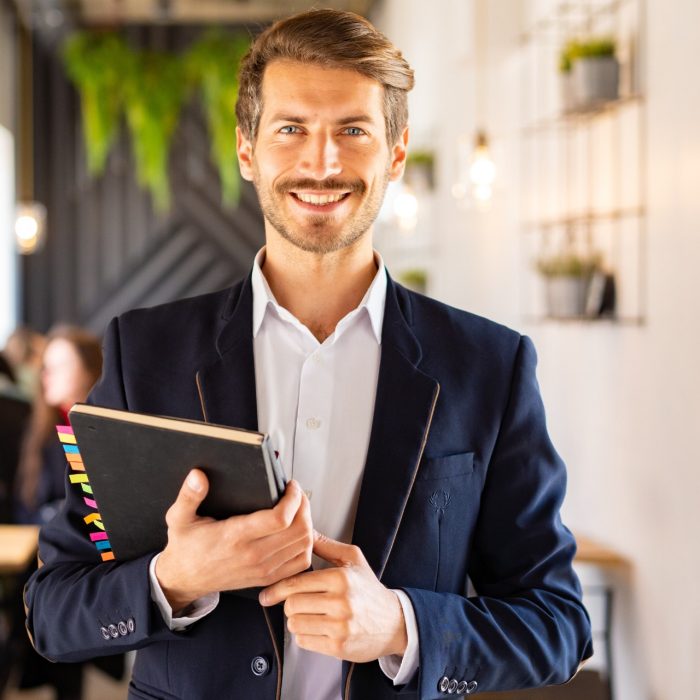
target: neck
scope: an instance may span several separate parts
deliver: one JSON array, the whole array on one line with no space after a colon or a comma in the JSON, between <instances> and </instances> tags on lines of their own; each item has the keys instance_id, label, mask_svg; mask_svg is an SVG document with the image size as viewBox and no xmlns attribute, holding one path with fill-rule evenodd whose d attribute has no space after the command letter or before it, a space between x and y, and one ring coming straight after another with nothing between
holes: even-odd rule
<instances>
[{"instance_id":1,"label":"neck","mask_svg":"<svg viewBox=\"0 0 700 700\"><path fill-rule=\"evenodd\" d=\"M262 267L263 273L277 301L307 327L321 343L331 334L340 320L359 305L376 274L377 268L371 243L370 232L350 246L331 253L311 253L297 248L278 235L268 235Z\"/></svg>"}]
</instances>

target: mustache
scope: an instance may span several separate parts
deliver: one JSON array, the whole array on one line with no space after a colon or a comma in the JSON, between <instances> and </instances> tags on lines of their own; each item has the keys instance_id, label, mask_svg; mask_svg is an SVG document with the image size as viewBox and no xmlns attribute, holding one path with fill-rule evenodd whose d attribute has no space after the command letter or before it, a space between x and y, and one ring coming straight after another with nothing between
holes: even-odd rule
<instances>
[{"instance_id":1,"label":"mustache","mask_svg":"<svg viewBox=\"0 0 700 700\"><path fill-rule=\"evenodd\" d=\"M311 179L299 179L297 180L288 180L278 183L275 188L275 191L280 194L285 194L293 191L302 190L313 190L336 191L350 192L363 194L367 188L362 181L346 181L334 179L327 179L322 181Z\"/></svg>"}]
</instances>

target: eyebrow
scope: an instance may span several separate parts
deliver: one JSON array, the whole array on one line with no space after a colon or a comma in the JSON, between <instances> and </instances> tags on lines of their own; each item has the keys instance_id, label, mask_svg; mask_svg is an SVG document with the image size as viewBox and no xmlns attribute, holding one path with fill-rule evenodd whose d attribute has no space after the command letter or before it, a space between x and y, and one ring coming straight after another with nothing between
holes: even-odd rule
<instances>
[{"instance_id":1,"label":"eyebrow","mask_svg":"<svg viewBox=\"0 0 700 700\"><path fill-rule=\"evenodd\" d=\"M367 114L357 114L339 119L336 123L341 126L353 123L363 122L365 123L374 124L374 120ZM297 123L298 124L304 124L308 122L306 118L301 116L283 113L276 113L271 120L273 123L281 121Z\"/></svg>"}]
</instances>

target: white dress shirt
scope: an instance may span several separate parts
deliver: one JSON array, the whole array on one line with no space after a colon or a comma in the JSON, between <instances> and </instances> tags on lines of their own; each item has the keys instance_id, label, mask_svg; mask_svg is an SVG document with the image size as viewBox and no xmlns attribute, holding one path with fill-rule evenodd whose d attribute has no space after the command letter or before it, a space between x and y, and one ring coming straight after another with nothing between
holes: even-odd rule
<instances>
[{"instance_id":1,"label":"white dress shirt","mask_svg":"<svg viewBox=\"0 0 700 700\"><path fill-rule=\"evenodd\" d=\"M381 335L387 285L384 265L380 255L375 251L377 272L361 303L338 322L333 333L321 344L307 327L276 301L261 270L265 252L263 247L256 256L252 272L254 360L259 431L269 434L288 478L296 479L309 496L314 529L343 543L351 541L373 416L380 359ZM305 650L296 645L294 635L286 632L281 700L341 700L341 660ZM418 668L418 635L414 612L409 599L402 591L395 591L403 610L408 634L408 646L403 656L390 656L379 659L381 670L398 685L408 682ZM182 629L212 611L218 603L218 593L198 600L188 617L174 618L155 576L155 557L150 566L152 595L171 629ZM330 565L313 555L313 568L323 568Z\"/></svg>"}]
</instances>

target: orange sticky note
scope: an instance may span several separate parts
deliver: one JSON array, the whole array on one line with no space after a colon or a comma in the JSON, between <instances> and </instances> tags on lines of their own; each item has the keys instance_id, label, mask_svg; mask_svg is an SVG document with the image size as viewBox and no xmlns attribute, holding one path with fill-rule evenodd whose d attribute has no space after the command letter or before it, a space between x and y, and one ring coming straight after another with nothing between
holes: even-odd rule
<instances>
[{"instance_id":1,"label":"orange sticky note","mask_svg":"<svg viewBox=\"0 0 700 700\"><path fill-rule=\"evenodd\" d=\"M85 524L89 524L94 522L100 520L101 517L99 513L95 512L96 513L91 513L84 517Z\"/></svg>"},{"instance_id":2,"label":"orange sticky note","mask_svg":"<svg viewBox=\"0 0 700 700\"><path fill-rule=\"evenodd\" d=\"M113 553L114 552L104 552L100 554L103 561L108 561L116 559Z\"/></svg>"}]
</instances>

